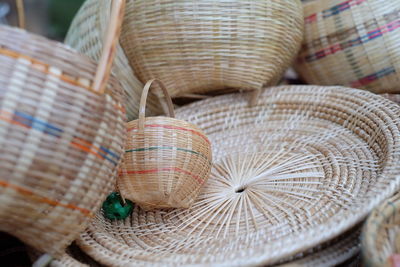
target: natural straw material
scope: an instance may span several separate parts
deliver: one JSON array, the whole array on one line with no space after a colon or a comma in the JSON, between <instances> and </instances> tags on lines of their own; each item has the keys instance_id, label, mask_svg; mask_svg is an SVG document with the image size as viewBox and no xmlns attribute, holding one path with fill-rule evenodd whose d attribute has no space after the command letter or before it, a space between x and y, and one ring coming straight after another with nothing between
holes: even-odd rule
<instances>
[{"instance_id":1,"label":"natural straw material","mask_svg":"<svg viewBox=\"0 0 400 267\"><path fill-rule=\"evenodd\" d=\"M123 162L118 180L118 187L123 197L129 199L147 209L156 208L188 208L198 195L200 190L209 177L211 168L211 144L205 134L193 124L174 118L173 104L167 90L159 80L151 80L144 87L140 104L139 119L127 123L128 135ZM148 92L153 82L157 83L166 95L170 117L145 117L145 109Z\"/></svg>"},{"instance_id":2,"label":"natural straw material","mask_svg":"<svg viewBox=\"0 0 400 267\"><path fill-rule=\"evenodd\" d=\"M290 259L285 259L286 264L278 265L281 267L307 267L305 266L316 267L337 266L346 263L344 266L350 267L353 262L356 263L359 259L359 254L361 246L360 241L360 237L361 229L359 225L339 237L326 243L317 246L305 252L299 254Z\"/></svg>"},{"instance_id":3,"label":"natural straw material","mask_svg":"<svg viewBox=\"0 0 400 267\"><path fill-rule=\"evenodd\" d=\"M382 94L380 95L398 104L400 104L400 94Z\"/></svg>"},{"instance_id":4,"label":"natural straw material","mask_svg":"<svg viewBox=\"0 0 400 267\"><path fill-rule=\"evenodd\" d=\"M296 266L300 267L304 266L317 267L336 266L345 263L350 264L354 262L355 263L359 260L360 244L360 234L361 230L359 226L347 232L335 239L304 252L298 254L293 257L282 260L286 264L278 264L278 266L285 267L292 267ZM50 263L50 267L98 267L102 266L83 252L75 245L71 245L67 250L67 253L60 258L54 260ZM34 261L41 255L37 253L32 258ZM349 267L354 265L345 265Z\"/></svg>"},{"instance_id":5,"label":"natural straw material","mask_svg":"<svg viewBox=\"0 0 400 267\"><path fill-rule=\"evenodd\" d=\"M251 0L230 0L226 1L204 0L182 0L178 1L162 0L129 0L127 4L127 9L121 36L121 44L138 78L143 82L153 78L157 78L163 81L172 97L193 93L203 93L230 88L238 90L259 90L265 85L272 85L277 83L283 73L289 66L299 50L303 35L303 21L302 6L300 0L282 0L278 1L270 0L257 1Z\"/></svg>"},{"instance_id":6,"label":"natural straw material","mask_svg":"<svg viewBox=\"0 0 400 267\"><path fill-rule=\"evenodd\" d=\"M104 95L93 92L91 86L97 66L91 60L60 44L15 28L0 26L0 148L0 229L13 235L42 252L58 255L67 247L86 226L93 214L97 211L106 195L112 190L123 149L125 134L124 124L125 113L121 104L122 90L115 78L111 79Z\"/></svg>"},{"instance_id":7,"label":"natural straw material","mask_svg":"<svg viewBox=\"0 0 400 267\"><path fill-rule=\"evenodd\" d=\"M310 84L333 85L342 85L369 90L378 93L400 92L400 0L341 0L312 0L304 2L305 29L305 40L296 65L297 70L305 81Z\"/></svg>"},{"instance_id":8,"label":"natural straw material","mask_svg":"<svg viewBox=\"0 0 400 267\"><path fill-rule=\"evenodd\" d=\"M218 266L234 266L271 264L309 249L338 236L362 221L369 212L385 198L391 195L400 187L400 175L400 108L397 104L366 91L337 87L299 86L272 87L262 93L255 106L249 107L247 100L251 94L240 94L226 95L197 102L175 111L177 118L194 123L206 133L213 145L213 166L209 180L191 208L148 212L138 207L134 209L133 214L123 221L114 222L106 220L100 212L78 240L78 245L87 253L101 263L112 266L135 266L148 265L171 266L195 264Z\"/></svg>"},{"instance_id":9,"label":"natural straw material","mask_svg":"<svg viewBox=\"0 0 400 267\"><path fill-rule=\"evenodd\" d=\"M51 261L48 266L51 267L101 267L101 265L88 256L83 252L74 243L66 249L66 253L59 257ZM30 257L32 262L36 262L41 255L41 253L33 249L29 249L28 253Z\"/></svg>"},{"instance_id":10,"label":"natural straw material","mask_svg":"<svg viewBox=\"0 0 400 267\"><path fill-rule=\"evenodd\" d=\"M400 194L397 194L386 201L370 215L365 226L364 227L362 235L362 248L363 260L366 266L390 266L389 257L393 254L400 254Z\"/></svg>"},{"instance_id":11,"label":"natural straw material","mask_svg":"<svg viewBox=\"0 0 400 267\"><path fill-rule=\"evenodd\" d=\"M110 21L110 9L112 1L106 0L87 0L79 10L72 23L64 43L69 45L78 51L88 56L94 60L99 61L102 53L103 45L103 37L106 33L107 27ZM125 104L128 120L137 119L139 102L141 94L144 85L135 77L123 50L118 43L114 64L112 68L112 72L121 84L125 92ZM158 101L153 95L150 94L147 109L149 114L161 114L162 110Z\"/></svg>"}]
</instances>

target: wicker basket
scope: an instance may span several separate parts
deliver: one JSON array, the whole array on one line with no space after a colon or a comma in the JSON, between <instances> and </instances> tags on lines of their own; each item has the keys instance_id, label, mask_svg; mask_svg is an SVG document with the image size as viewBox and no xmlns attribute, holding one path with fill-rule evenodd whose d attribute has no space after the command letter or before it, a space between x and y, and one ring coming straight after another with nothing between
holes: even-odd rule
<instances>
[{"instance_id":1,"label":"wicker basket","mask_svg":"<svg viewBox=\"0 0 400 267\"><path fill-rule=\"evenodd\" d=\"M393 254L399 254L400 252L400 206L400 195L399 193L394 196L385 202L370 215L364 227L362 234L362 247L363 261L366 266L392 266L390 263L390 256Z\"/></svg>"},{"instance_id":2,"label":"wicker basket","mask_svg":"<svg viewBox=\"0 0 400 267\"><path fill-rule=\"evenodd\" d=\"M305 81L310 84L333 85L342 85L369 90L378 93L400 92L400 47L398 43L400 38L400 0L350 0L346 1L330 0L311 0L304 3L305 28L305 41L296 65L296 69Z\"/></svg>"},{"instance_id":3,"label":"wicker basket","mask_svg":"<svg viewBox=\"0 0 400 267\"><path fill-rule=\"evenodd\" d=\"M100 59L103 43L103 36L108 24L110 20L109 12L110 6L112 1L106 0L86 0L71 24L70 28L65 40L65 43L82 53L97 61ZM143 85L135 76L132 70L123 50L118 43L114 65L112 71L114 75L121 84L125 92L126 97L128 100L125 104L128 121L138 118L138 107ZM154 95L149 95L147 110L149 114L157 114L162 113L159 102Z\"/></svg>"},{"instance_id":4,"label":"wicker basket","mask_svg":"<svg viewBox=\"0 0 400 267\"><path fill-rule=\"evenodd\" d=\"M186 0L176 1L132 0L127 2L127 10L120 42L123 50L119 49L114 71L130 97L130 104L127 109L130 120L137 117L137 108L142 87L132 75L128 65L132 66L138 78L143 82L155 78L162 80L169 90L169 94L173 97L196 93L204 93L223 89L246 90L261 89L264 84L275 84L292 61L300 47L303 34L303 19L300 0L264 1L243 0L227 1L190 1ZM75 48L95 58L100 50L98 41L107 19L104 15L109 4L107 0L87 0L72 24L66 42ZM155 97L150 97L150 111L161 111Z\"/></svg>"},{"instance_id":5,"label":"wicker basket","mask_svg":"<svg viewBox=\"0 0 400 267\"><path fill-rule=\"evenodd\" d=\"M211 144L203 132L195 126L182 120L175 119L172 102L166 89L160 81L151 79L144 87L140 105L139 119L127 123L128 137L124 159L118 180L118 187L123 197L131 200L147 209L158 208L188 208L198 195L200 190L210 175L212 157L211 153ZM162 88L165 93L171 118L165 117L145 117L146 100L150 87L154 81Z\"/></svg>"},{"instance_id":6,"label":"wicker basket","mask_svg":"<svg viewBox=\"0 0 400 267\"><path fill-rule=\"evenodd\" d=\"M197 102L177 110L176 117L198 125L207 135L213 145L213 165L210 178L192 207L187 209L148 211L135 207L132 215L123 221L114 222L106 220L100 212L76 242L84 251L101 263L113 266L134 266L149 265L170 266L196 264L219 266L235 266L273 264L293 255L300 253L338 236L362 221L373 208L399 188L400 156L400 107L395 103L366 91L337 87L297 86L284 86L271 88L263 92L255 106L249 107L247 99L251 94L240 94L226 95Z\"/></svg>"},{"instance_id":7,"label":"wicker basket","mask_svg":"<svg viewBox=\"0 0 400 267\"><path fill-rule=\"evenodd\" d=\"M69 49L63 45L15 28L0 25L0 174L0 230L8 232L42 252L46 252L53 255L61 255L63 251L85 228L105 197L113 188L123 150L125 131L124 125L125 113L121 104L122 89L113 77L107 87L107 67L111 62L113 46L103 57L108 59L106 65L97 65L89 59ZM102 94L92 90L106 86L106 92ZM118 35L117 24L111 33ZM99 79L94 79L98 73L104 73ZM120 1L114 1L121 9ZM110 41L111 45L115 36Z\"/></svg>"}]
</instances>

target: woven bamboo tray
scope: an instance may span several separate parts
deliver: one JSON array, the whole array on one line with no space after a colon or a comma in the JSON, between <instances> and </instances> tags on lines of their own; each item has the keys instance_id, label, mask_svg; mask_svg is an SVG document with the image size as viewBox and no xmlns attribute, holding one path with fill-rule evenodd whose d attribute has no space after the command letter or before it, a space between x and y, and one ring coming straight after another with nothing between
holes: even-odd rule
<instances>
[{"instance_id":1,"label":"woven bamboo tray","mask_svg":"<svg viewBox=\"0 0 400 267\"><path fill-rule=\"evenodd\" d=\"M365 91L336 87L298 86L273 87L263 92L255 106L249 107L247 100L251 94L236 94L217 97L197 102L177 110L176 116L197 125L206 133L213 145L213 167L210 178L193 206L186 210L163 210L147 212L135 206L132 216L123 221L113 222L106 220L99 212L86 231L76 242L84 251L99 262L110 266L172 265L207 264L218 266L272 264L337 237L361 221L376 206L399 188L400 178L396 176L400 170L399 160L400 154L400 107L393 102Z\"/></svg>"},{"instance_id":2,"label":"woven bamboo tray","mask_svg":"<svg viewBox=\"0 0 400 267\"><path fill-rule=\"evenodd\" d=\"M322 0L310 0L304 2L305 32L304 42L296 66L297 71L306 82L311 84L332 85L343 85L351 87L367 89L376 93L387 93L400 92L400 47L398 43L400 38L400 0Z\"/></svg>"},{"instance_id":3,"label":"woven bamboo tray","mask_svg":"<svg viewBox=\"0 0 400 267\"><path fill-rule=\"evenodd\" d=\"M100 58L103 45L103 37L110 19L109 11L112 2L108 0L86 0L80 9L72 22L68 33L65 40L65 43L81 53L85 54L97 62ZM123 88L125 93L126 102L124 102L127 114L128 121L138 118L138 108L143 85L136 77L133 72L123 49L118 44L112 71L114 75L118 80ZM163 112L157 98L153 94L149 95L147 110L149 115L154 114L158 114Z\"/></svg>"},{"instance_id":4,"label":"woven bamboo tray","mask_svg":"<svg viewBox=\"0 0 400 267\"><path fill-rule=\"evenodd\" d=\"M360 250L360 238L361 228L357 226L355 229L353 229L339 237L326 243L313 248L307 251L281 261L286 263L277 265L283 267L304 266L317 267L336 266L345 263L349 264L357 261ZM50 267L98 267L102 266L79 249L76 245L72 245L67 249L67 253L60 258L54 260L50 263ZM36 253L31 250L30 252L32 260L35 261L40 254Z\"/></svg>"},{"instance_id":5,"label":"woven bamboo tray","mask_svg":"<svg viewBox=\"0 0 400 267\"><path fill-rule=\"evenodd\" d=\"M123 150L125 135L124 121L125 112L122 106L122 90L117 81L113 78L108 82L109 67L112 63L113 45L120 28L117 18L111 25L107 37L107 52L103 53L104 64L97 66L94 62L63 45L12 27L0 26L0 175L0 230L11 234L42 252L48 253L54 256L63 254L65 249L86 226L100 206L104 198L113 188ZM112 12L117 14L124 5L122 1L114 1L116 7Z\"/></svg>"},{"instance_id":6,"label":"woven bamboo tray","mask_svg":"<svg viewBox=\"0 0 400 267\"><path fill-rule=\"evenodd\" d=\"M362 234L362 249L363 261L366 266L393 266L390 264L389 257L393 254L400 254L400 215L400 194L396 194L396 195L384 202L384 203L371 213L364 227Z\"/></svg>"}]
</instances>

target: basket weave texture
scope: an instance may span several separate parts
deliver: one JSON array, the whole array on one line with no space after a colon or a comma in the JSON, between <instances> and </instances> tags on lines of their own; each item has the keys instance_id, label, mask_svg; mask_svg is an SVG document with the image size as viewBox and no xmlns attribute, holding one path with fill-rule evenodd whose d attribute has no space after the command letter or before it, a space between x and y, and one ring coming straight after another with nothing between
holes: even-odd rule
<instances>
[{"instance_id":1,"label":"basket weave texture","mask_svg":"<svg viewBox=\"0 0 400 267\"><path fill-rule=\"evenodd\" d=\"M271 85L276 84L295 57L300 47L303 35L303 21L302 6L299 0L264 1L244 0L221 1L207 0L200 1L194 0L171 1L167 0L132 0L127 2L126 14L120 40L122 46L137 76L142 82L153 78L157 78L163 81L172 97L190 93L204 93L231 88L238 90L259 90L265 85Z\"/></svg>"},{"instance_id":2,"label":"basket weave texture","mask_svg":"<svg viewBox=\"0 0 400 267\"><path fill-rule=\"evenodd\" d=\"M114 222L106 220L100 212L76 242L84 251L101 263L112 266L136 266L149 265L170 266L196 264L219 266L247 266L277 263L286 258L300 253L338 236L362 221L373 208L399 188L400 156L400 107L395 103L366 91L339 87L297 86L272 87L263 92L254 106L248 107L249 94L233 94L207 99L176 110L176 117L195 124L208 136L213 145L213 165L210 178L190 209L146 211L136 205L132 215L123 221Z\"/></svg>"},{"instance_id":3,"label":"basket weave texture","mask_svg":"<svg viewBox=\"0 0 400 267\"><path fill-rule=\"evenodd\" d=\"M96 71L96 64L89 59L69 49L63 45L15 28L0 26L0 171L0 230L5 231L19 238L26 243L43 252L58 255L83 231L105 197L113 188L119 163L123 152L125 112L121 104L122 89L116 80L112 78L104 95L94 93L90 87Z\"/></svg>"},{"instance_id":4,"label":"basket weave texture","mask_svg":"<svg viewBox=\"0 0 400 267\"><path fill-rule=\"evenodd\" d=\"M371 213L364 227L362 235L362 248L363 262L368 266L393 266L390 264L389 257L393 254L400 254L400 195L398 192L396 195L384 202L384 203Z\"/></svg>"},{"instance_id":5,"label":"basket weave texture","mask_svg":"<svg viewBox=\"0 0 400 267\"><path fill-rule=\"evenodd\" d=\"M192 204L209 177L212 163L211 148L211 143L203 132L194 125L185 121L174 119L173 106L167 90L162 83L156 80L151 80L145 85L140 105L139 119L127 123L128 137L123 162L118 180L118 187L123 197L131 200L147 209L158 208L187 208ZM167 96L171 118L167 117L145 117L145 108L148 91L153 82L157 82Z\"/></svg>"},{"instance_id":6,"label":"basket weave texture","mask_svg":"<svg viewBox=\"0 0 400 267\"><path fill-rule=\"evenodd\" d=\"M86 0L72 22L65 40L66 44L96 61L100 60L103 44L103 38L110 20L110 11L112 1L106 0ZM124 103L126 110L128 120L132 120L138 118L138 108L143 85L135 76L131 68L128 60L122 48L118 45L112 70L113 74L117 78L124 90L125 94L125 98ZM149 114L158 114L162 112L157 99L150 94L147 109Z\"/></svg>"},{"instance_id":7,"label":"basket weave texture","mask_svg":"<svg viewBox=\"0 0 400 267\"><path fill-rule=\"evenodd\" d=\"M389 93L400 92L400 47L398 43L400 38L400 0L351 0L347 1L333 0L320 1L316 0L304 2L305 32L304 42L296 66L297 71L307 83L325 85L342 85L357 88L362 88L378 93Z\"/></svg>"}]
</instances>

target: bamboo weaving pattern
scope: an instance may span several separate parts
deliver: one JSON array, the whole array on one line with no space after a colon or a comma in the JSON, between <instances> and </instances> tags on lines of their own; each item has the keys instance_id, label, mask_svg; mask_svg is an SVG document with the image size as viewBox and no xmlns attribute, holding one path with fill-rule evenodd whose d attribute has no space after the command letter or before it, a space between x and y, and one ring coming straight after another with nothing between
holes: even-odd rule
<instances>
[{"instance_id":1,"label":"bamboo weaving pattern","mask_svg":"<svg viewBox=\"0 0 400 267\"><path fill-rule=\"evenodd\" d=\"M201 0L182 0L178 1L158 0L132 0L127 2L127 9L120 41L126 55L137 77L143 82L153 78L157 78L163 81L172 97L193 93L204 93L226 89L245 90L260 90L263 86L276 84L295 57L300 47L303 34L303 18L301 2L297 0L265 1L242 0L222 1Z\"/></svg>"},{"instance_id":2,"label":"bamboo weaving pattern","mask_svg":"<svg viewBox=\"0 0 400 267\"><path fill-rule=\"evenodd\" d=\"M323 1L312 0L304 2L305 29L305 39L296 66L297 71L306 82L311 84L332 85L343 85L351 87L367 89L376 93L391 93L400 92L400 47L398 43L400 36L400 0L383 1L379 0L349 0L345 1L331 0Z\"/></svg>"},{"instance_id":3,"label":"bamboo weaving pattern","mask_svg":"<svg viewBox=\"0 0 400 267\"><path fill-rule=\"evenodd\" d=\"M213 145L213 165L210 178L191 208L171 210L146 211L136 206L132 215L123 221L113 222L106 220L100 212L78 240L78 245L88 254L103 264L114 266L170 266L196 264L209 264L215 266L246 266L278 263L287 258L307 250L336 237L360 223L374 207L398 189L400 183L398 162L400 155L400 107L393 102L365 91L338 87L298 86L282 86L271 88L263 92L256 105L249 107L247 100L251 94L231 94L200 101L176 110L176 116L197 125L208 137Z\"/></svg>"},{"instance_id":4,"label":"bamboo weaving pattern","mask_svg":"<svg viewBox=\"0 0 400 267\"><path fill-rule=\"evenodd\" d=\"M46 252L55 255L61 255L65 249L85 227L100 205L103 198L113 187L123 150L125 111L121 103L122 91L117 81L113 78L109 81L105 95L93 92L91 85L96 71L96 64L63 45L15 28L0 26L0 171L0 229L14 235L42 252Z\"/></svg>"},{"instance_id":5,"label":"bamboo weaving pattern","mask_svg":"<svg viewBox=\"0 0 400 267\"><path fill-rule=\"evenodd\" d=\"M384 202L384 203L371 213L364 227L362 235L362 248L363 262L368 266L393 266L390 264L389 257L393 254L399 254L400 250L400 215L399 217L400 209L400 194L397 193L396 195Z\"/></svg>"}]
</instances>

